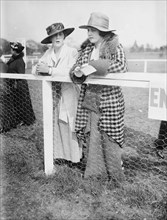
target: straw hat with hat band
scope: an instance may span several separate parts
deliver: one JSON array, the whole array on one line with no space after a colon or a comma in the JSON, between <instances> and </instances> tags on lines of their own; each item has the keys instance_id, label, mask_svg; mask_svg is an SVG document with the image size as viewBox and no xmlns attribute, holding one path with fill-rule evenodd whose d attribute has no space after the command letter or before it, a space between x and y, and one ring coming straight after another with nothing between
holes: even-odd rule
<instances>
[{"instance_id":1,"label":"straw hat with hat band","mask_svg":"<svg viewBox=\"0 0 167 220\"><path fill-rule=\"evenodd\" d=\"M109 27L109 20L108 16L105 15L105 14L98 12L93 12L93 14L92 12L88 21L88 24L86 25L79 26L79 28L84 29L88 29L86 28L92 27L97 29L102 32L111 32L116 30L110 30Z\"/></svg>"},{"instance_id":2,"label":"straw hat with hat band","mask_svg":"<svg viewBox=\"0 0 167 220\"><path fill-rule=\"evenodd\" d=\"M46 29L48 36L49 37L47 37L40 42L43 44L47 44L52 43L51 38L53 36L58 33L63 32L65 36L66 37L71 34L74 30L74 28L64 28L64 25L61 23L55 23L51 25L46 28Z\"/></svg>"}]
</instances>

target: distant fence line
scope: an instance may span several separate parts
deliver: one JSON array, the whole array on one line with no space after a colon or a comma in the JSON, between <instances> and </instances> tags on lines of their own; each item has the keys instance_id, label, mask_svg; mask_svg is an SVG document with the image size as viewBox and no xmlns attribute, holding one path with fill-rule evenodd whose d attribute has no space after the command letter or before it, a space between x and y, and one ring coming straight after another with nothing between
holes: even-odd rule
<instances>
[{"instance_id":1,"label":"distant fence line","mask_svg":"<svg viewBox=\"0 0 167 220\"><path fill-rule=\"evenodd\" d=\"M143 62L144 64L144 72L146 73L148 69L148 62L167 62L167 59L129 59L126 61L131 62ZM27 62L31 62L31 65L33 65L38 62L39 58L38 56L27 56Z\"/></svg>"},{"instance_id":2,"label":"distant fence line","mask_svg":"<svg viewBox=\"0 0 167 220\"><path fill-rule=\"evenodd\" d=\"M167 59L128 59L128 62L144 62L144 72L146 73L147 72L148 62L166 62L167 64Z\"/></svg>"},{"instance_id":3,"label":"distant fence line","mask_svg":"<svg viewBox=\"0 0 167 220\"><path fill-rule=\"evenodd\" d=\"M167 64L167 59L127 59L128 62L143 62L144 64L144 68L143 72L146 73L148 69L148 62L166 62ZM39 56L26 56L26 63L30 62L32 64L30 65L35 65L38 61L39 60ZM11 55L4 55L5 59L7 60L9 59Z\"/></svg>"}]
</instances>

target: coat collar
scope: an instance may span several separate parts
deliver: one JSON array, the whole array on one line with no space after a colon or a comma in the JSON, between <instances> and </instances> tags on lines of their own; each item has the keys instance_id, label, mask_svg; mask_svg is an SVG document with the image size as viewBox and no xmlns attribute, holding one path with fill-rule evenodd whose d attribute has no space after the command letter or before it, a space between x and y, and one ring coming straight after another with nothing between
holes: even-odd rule
<instances>
[{"instance_id":1,"label":"coat collar","mask_svg":"<svg viewBox=\"0 0 167 220\"><path fill-rule=\"evenodd\" d=\"M115 54L116 50L116 49L119 44L118 36L116 34L112 33L112 34L106 36L101 44L100 49L100 58L104 58L111 59L112 55ZM80 51L86 51L86 53L90 53L93 49L94 48L94 44L92 44L89 40L88 38L87 40L86 40L81 44L81 48Z\"/></svg>"},{"instance_id":2,"label":"coat collar","mask_svg":"<svg viewBox=\"0 0 167 220\"><path fill-rule=\"evenodd\" d=\"M9 64L14 61L18 59L23 58L24 54L22 51L19 55L15 55L13 54L7 63L8 64Z\"/></svg>"}]
</instances>

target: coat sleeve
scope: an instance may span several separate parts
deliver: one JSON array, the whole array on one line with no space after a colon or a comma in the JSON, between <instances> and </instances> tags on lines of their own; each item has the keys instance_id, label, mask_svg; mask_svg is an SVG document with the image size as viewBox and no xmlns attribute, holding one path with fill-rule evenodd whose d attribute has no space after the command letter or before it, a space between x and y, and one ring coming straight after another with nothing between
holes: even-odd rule
<instances>
[{"instance_id":1,"label":"coat sleeve","mask_svg":"<svg viewBox=\"0 0 167 220\"><path fill-rule=\"evenodd\" d=\"M110 65L107 72L110 73L120 73L127 72L127 64L125 55L122 45L120 44L119 46L118 44L115 55L113 55L113 59L111 60Z\"/></svg>"},{"instance_id":2,"label":"coat sleeve","mask_svg":"<svg viewBox=\"0 0 167 220\"><path fill-rule=\"evenodd\" d=\"M6 73L7 71L8 66L4 63L5 62L0 61L0 73Z\"/></svg>"},{"instance_id":3,"label":"coat sleeve","mask_svg":"<svg viewBox=\"0 0 167 220\"><path fill-rule=\"evenodd\" d=\"M78 54L78 57L75 64L74 64L70 70L69 74L70 78L71 79L73 83L77 84L81 84L86 80L87 76L83 75L80 77L76 77L74 73L75 68L78 66L82 66L82 57L83 55L81 50Z\"/></svg>"},{"instance_id":4,"label":"coat sleeve","mask_svg":"<svg viewBox=\"0 0 167 220\"><path fill-rule=\"evenodd\" d=\"M23 60L22 59L18 61L20 62L17 63L17 73L24 74L25 72L25 64Z\"/></svg>"},{"instance_id":5,"label":"coat sleeve","mask_svg":"<svg viewBox=\"0 0 167 220\"><path fill-rule=\"evenodd\" d=\"M36 75L37 74L38 76L37 71L36 73L37 64L42 62L46 62L48 54L50 53L50 49L49 49L46 51L45 52L42 56L38 61L38 63L32 66L32 71L30 72L34 75Z\"/></svg>"}]
</instances>

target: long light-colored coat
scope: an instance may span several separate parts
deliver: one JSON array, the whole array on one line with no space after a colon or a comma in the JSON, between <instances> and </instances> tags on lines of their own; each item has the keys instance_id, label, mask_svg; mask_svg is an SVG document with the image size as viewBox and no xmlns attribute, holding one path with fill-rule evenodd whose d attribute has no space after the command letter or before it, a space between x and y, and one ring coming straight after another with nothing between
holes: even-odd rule
<instances>
[{"instance_id":1,"label":"long light-colored coat","mask_svg":"<svg viewBox=\"0 0 167 220\"><path fill-rule=\"evenodd\" d=\"M75 126L75 122L79 92L78 86L71 83L62 82L60 86L57 84L53 83L53 102L55 103L54 114L54 154L54 159L59 158L69 160L73 162L79 162L81 157L81 152L74 132ZM76 61L78 53L76 49L68 46L64 44L61 49L61 51L58 58L55 56L53 47L49 48L41 58L39 62L47 63L48 66L53 67L52 76L63 75L69 78L69 71ZM60 91L58 91L60 87Z\"/></svg>"}]
</instances>

